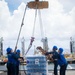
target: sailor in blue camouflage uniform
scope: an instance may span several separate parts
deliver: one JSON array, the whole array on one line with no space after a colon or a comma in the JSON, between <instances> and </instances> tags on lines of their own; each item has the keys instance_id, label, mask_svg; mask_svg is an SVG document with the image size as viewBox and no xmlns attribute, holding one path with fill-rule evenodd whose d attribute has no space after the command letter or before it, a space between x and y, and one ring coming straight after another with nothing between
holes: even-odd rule
<instances>
[{"instance_id":1,"label":"sailor in blue camouflage uniform","mask_svg":"<svg viewBox=\"0 0 75 75\"><path fill-rule=\"evenodd\" d=\"M60 75L65 75L65 74L67 67L68 63L65 58L63 54L63 48L59 48L58 52L59 54L58 65L60 65Z\"/></svg>"},{"instance_id":2,"label":"sailor in blue camouflage uniform","mask_svg":"<svg viewBox=\"0 0 75 75\"><path fill-rule=\"evenodd\" d=\"M52 51L53 52L46 52L45 56L46 55L52 54L52 57L54 65L54 75L58 75L58 70L57 69L58 65L58 61L59 55L57 51L56 50L58 49L57 46L53 46Z\"/></svg>"},{"instance_id":3,"label":"sailor in blue camouflage uniform","mask_svg":"<svg viewBox=\"0 0 75 75\"><path fill-rule=\"evenodd\" d=\"M12 49L12 48L9 47L6 49L7 53L8 60L7 63L7 75L16 75L16 64L15 55Z\"/></svg>"},{"instance_id":4,"label":"sailor in blue camouflage uniform","mask_svg":"<svg viewBox=\"0 0 75 75\"><path fill-rule=\"evenodd\" d=\"M16 64L16 75L19 75L19 71L20 59L19 61L20 55L20 51L21 50L17 49L16 54L17 59Z\"/></svg>"}]
</instances>

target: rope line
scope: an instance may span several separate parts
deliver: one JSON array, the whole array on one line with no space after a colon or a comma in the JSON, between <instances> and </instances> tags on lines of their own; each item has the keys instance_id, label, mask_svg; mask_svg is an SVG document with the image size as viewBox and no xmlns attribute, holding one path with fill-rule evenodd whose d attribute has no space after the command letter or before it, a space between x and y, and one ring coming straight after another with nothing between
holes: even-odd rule
<instances>
[{"instance_id":1,"label":"rope line","mask_svg":"<svg viewBox=\"0 0 75 75\"><path fill-rule=\"evenodd\" d=\"M26 55L29 51L32 46L32 44L34 40L34 36L35 26L37 14L37 4L36 6L35 14L34 23L33 30L31 40L27 50L25 54Z\"/></svg>"},{"instance_id":2,"label":"rope line","mask_svg":"<svg viewBox=\"0 0 75 75\"><path fill-rule=\"evenodd\" d=\"M38 10L39 16L39 20L40 24L41 36L43 39L44 35L43 26L42 21L40 9Z\"/></svg>"},{"instance_id":3,"label":"rope line","mask_svg":"<svg viewBox=\"0 0 75 75\"><path fill-rule=\"evenodd\" d=\"M32 35L34 37L35 26L37 14L37 5L36 7L35 14L34 23Z\"/></svg>"},{"instance_id":4,"label":"rope line","mask_svg":"<svg viewBox=\"0 0 75 75\"><path fill-rule=\"evenodd\" d=\"M23 17L21 25L18 36L17 41L15 47L15 51L16 51L19 39L21 33L22 27L24 24L24 19L27 7L27 5L26 5Z\"/></svg>"}]
</instances>

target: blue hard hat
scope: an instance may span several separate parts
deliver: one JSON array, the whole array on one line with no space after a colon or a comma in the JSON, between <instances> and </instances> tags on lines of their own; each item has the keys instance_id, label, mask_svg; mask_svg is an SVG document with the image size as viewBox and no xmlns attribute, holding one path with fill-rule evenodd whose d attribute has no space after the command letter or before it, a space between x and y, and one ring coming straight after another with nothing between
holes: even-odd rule
<instances>
[{"instance_id":1,"label":"blue hard hat","mask_svg":"<svg viewBox=\"0 0 75 75\"><path fill-rule=\"evenodd\" d=\"M9 47L6 49L7 53L11 52L12 48Z\"/></svg>"},{"instance_id":2,"label":"blue hard hat","mask_svg":"<svg viewBox=\"0 0 75 75\"><path fill-rule=\"evenodd\" d=\"M58 49L57 46L53 46L53 50L57 50Z\"/></svg>"},{"instance_id":3,"label":"blue hard hat","mask_svg":"<svg viewBox=\"0 0 75 75\"><path fill-rule=\"evenodd\" d=\"M18 48L16 52L19 53L20 53L20 50Z\"/></svg>"},{"instance_id":4,"label":"blue hard hat","mask_svg":"<svg viewBox=\"0 0 75 75\"><path fill-rule=\"evenodd\" d=\"M59 48L60 53L64 52L63 51L63 48Z\"/></svg>"}]
</instances>

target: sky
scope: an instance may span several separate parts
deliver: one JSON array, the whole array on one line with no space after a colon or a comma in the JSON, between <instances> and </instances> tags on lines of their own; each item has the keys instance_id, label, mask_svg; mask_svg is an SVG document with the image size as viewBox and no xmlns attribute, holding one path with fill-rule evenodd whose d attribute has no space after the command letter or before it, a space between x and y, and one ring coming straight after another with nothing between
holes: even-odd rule
<instances>
[{"instance_id":1,"label":"sky","mask_svg":"<svg viewBox=\"0 0 75 75\"><path fill-rule=\"evenodd\" d=\"M37 12L37 15L35 24L34 35L35 39L33 43L32 47L28 54L33 54L34 50L33 51L34 46L36 47L42 45L41 39L43 38L41 37L47 37L48 39L48 43L49 49L50 51L55 44L58 48L62 47L63 48L65 53L69 53L70 51L70 37L75 37L75 20L74 22L75 18L75 0L39 0L42 1L48 1L49 6L47 7L49 8L40 10L41 14L42 25L40 25L39 16L39 12ZM24 12L24 10L26 6L27 3L31 1L35 1L33 0L0 0L0 37L3 37L3 42L4 46L3 47L4 53L6 52L6 48L10 46L11 47L14 49L16 44L16 41L18 36L19 30L21 25ZM18 46L18 48L22 49L21 48L21 41L24 36L25 39L25 47L26 51L29 45L30 41L30 40L32 36L34 23L35 15L35 10L33 9L27 8L26 11L24 19L24 25L23 25L19 41Z\"/></svg>"}]
</instances>

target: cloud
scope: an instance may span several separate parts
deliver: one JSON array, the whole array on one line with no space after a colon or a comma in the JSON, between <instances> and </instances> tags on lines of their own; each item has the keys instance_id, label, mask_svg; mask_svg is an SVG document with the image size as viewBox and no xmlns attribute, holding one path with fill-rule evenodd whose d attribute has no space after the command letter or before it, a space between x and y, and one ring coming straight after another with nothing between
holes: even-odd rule
<instances>
[{"instance_id":1,"label":"cloud","mask_svg":"<svg viewBox=\"0 0 75 75\"><path fill-rule=\"evenodd\" d=\"M72 30L75 30L73 29L74 27L73 19L72 17L71 14L67 13L65 13L62 5L57 0L53 1L51 0L51 3L50 3L51 4L48 12L45 14L45 17L46 19L45 20L47 24L44 25L44 26L46 25L46 27L47 29L46 30L50 30L47 32L48 34L47 34L49 36L51 35L52 36L53 35L53 38L55 36L55 37L62 37L62 38L65 36L65 37L69 38L70 36L73 36L71 35L73 31ZM54 4L55 2L56 4ZM49 35L49 34L51 34ZM60 10L61 9L61 10ZM48 22L48 23L47 22ZM48 32L49 32L49 33ZM59 36L58 36L59 35Z\"/></svg>"},{"instance_id":2,"label":"cloud","mask_svg":"<svg viewBox=\"0 0 75 75\"><path fill-rule=\"evenodd\" d=\"M75 3L74 5L75 1L75 0L59 0L59 1L63 6L65 12L67 12L71 11L74 6L75 8Z\"/></svg>"},{"instance_id":3,"label":"cloud","mask_svg":"<svg viewBox=\"0 0 75 75\"><path fill-rule=\"evenodd\" d=\"M6 2L2 1L0 1L0 36L4 36L4 37L8 35L7 33L7 29L9 21L10 15L9 9Z\"/></svg>"},{"instance_id":4,"label":"cloud","mask_svg":"<svg viewBox=\"0 0 75 75\"><path fill-rule=\"evenodd\" d=\"M59 0L49 0L49 8L47 9L39 10L41 11L42 23L42 27L44 28L40 28L39 16L39 12L37 15L35 27L34 31L34 35L36 39L40 39L40 41L42 36L41 33L45 35L44 36L48 37L49 42L47 43L49 43L49 47L52 48L53 45L57 45L58 47L62 47L66 49L69 49L69 40L70 42L69 38L74 35L75 29L75 21L74 23L75 16L74 18L75 14L74 15L75 11L75 8L74 8L69 12L65 13L65 11L63 7L63 4L60 3ZM7 42L7 40L16 40L18 35L18 34L21 24L24 12L24 11L26 4L23 2L21 3L17 9L13 11L12 16L11 13L9 10L9 6L8 8L7 2L3 1L0 1L0 30L1 28L0 33L2 37L3 37L6 42ZM33 9L27 9L26 12L24 22L24 24L22 28L20 39L24 36L26 40L27 39L30 40L31 35L32 37L34 22L35 14L35 10ZM43 29L42 31L40 30ZM13 41L15 42L17 41Z\"/></svg>"}]
</instances>

